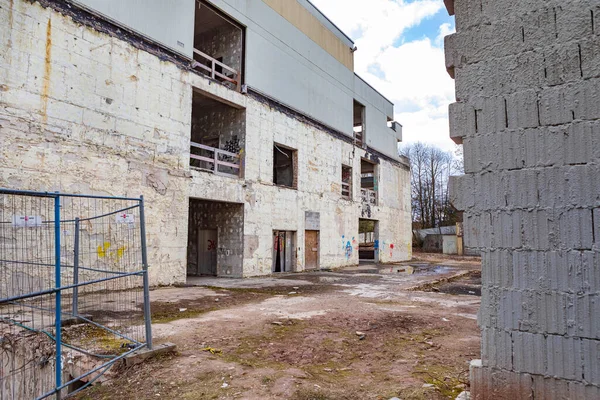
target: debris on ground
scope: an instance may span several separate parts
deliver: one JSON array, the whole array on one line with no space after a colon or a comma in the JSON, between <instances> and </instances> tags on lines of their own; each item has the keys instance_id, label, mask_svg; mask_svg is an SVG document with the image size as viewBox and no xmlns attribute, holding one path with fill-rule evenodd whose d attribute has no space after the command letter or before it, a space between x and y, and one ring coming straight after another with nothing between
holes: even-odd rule
<instances>
[{"instance_id":1,"label":"debris on ground","mask_svg":"<svg viewBox=\"0 0 600 400\"><path fill-rule=\"evenodd\" d=\"M217 349L210 347L205 347L200 350L202 351L209 352L214 355L217 354L222 354L222 350L221 349Z\"/></svg>"},{"instance_id":2,"label":"debris on ground","mask_svg":"<svg viewBox=\"0 0 600 400\"><path fill-rule=\"evenodd\" d=\"M129 368L106 385L94 386L75 395L80 400L109 398L113 400L155 399L159 389L161 398L178 399L203 399L240 398L274 400L284 398L293 400L328 399L453 400L469 387L467 362L480 357L480 338L476 320L480 300L466 291L457 297L442 291L435 293L408 289L478 269L478 264L464 262L460 268L445 266L441 260L430 258L427 265L439 272L428 274L425 263L409 263L417 269L413 274L312 271L267 279L221 280L228 288L219 288L220 280L206 278L206 287L165 288L152 291L153 335L157 344L169 341L178 345L178 352ZM475 272L467 281L438 283L432 286L441 287L446 283L468 286L473 292ZM302 296L288 296L291 287L296 295L302 287Z\"/></svg>"}]
</instances>

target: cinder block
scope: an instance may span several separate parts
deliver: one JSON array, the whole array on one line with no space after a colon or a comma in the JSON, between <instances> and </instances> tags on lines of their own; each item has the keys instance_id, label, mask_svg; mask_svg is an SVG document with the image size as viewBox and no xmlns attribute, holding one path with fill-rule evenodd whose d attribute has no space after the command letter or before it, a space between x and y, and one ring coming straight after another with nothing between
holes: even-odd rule
<instances>
[{"instance_id":1,"label":"cinder block","mask_svg":"<svg viewBox=\"0 0 600 400\"><path fill-rule=\"evenodd\" d=\"M585 380L586 381L595 385L600 385L600 340L592 340L582 339L583 355L583 359L584 363L583 372Z\"/></svg>"},{"instance_id":2,"label":"cinder block","mask_svg":"<svg viewBox=\"0 0 600 400\"><path fill-rule=\"evenodd\" d=\"M474 184L475 178L471 175L462 175L460 176L451 176L448 183L448 188L450 195L450 202L455 208L462 211L474 207L475 203L475 191L476 189Z\"/></svg>"},{"instance_id":3,"label":"cinder block","mask_svg":"<svg viewBox=\"0 0 600 400\"><path fill-rule=\"evenodd\" d=\"M544 375L547 368L547 361L546 340L545 335L522 332L513 332L512 336L513 340L513 350L514 360L513 358L514 370L517 372Z\"/></svg>"},{"instance_id":4,"label":"cinder block","mask_svg":"<svg viewBox=\"0 0 600 400\"><path fill-rule=\"evenodd\" d=\"M488 329L484 328L482 331L482 355L486 355L482 360L484 366L488 366L506 369L512 369L512 356L513 352L511 335L508 331L489 328Z\"/></svg>"},{"instance_id":5,"label":"cinder block","mask_svg":"<svg viewBox=\"0 0 600 400\"><path fill-rule=\"evenodd\" d=\"M528 128L537 127L539 124L538 96L536 91L531 90L530 90L507 95L506 100L506 106L507 126L512 129L521 128Z\"/></svg>"},{"instance_id":6,"label":"cinder block","mask_svg":"<svg viewBox=\"0 0 600 400\"><path fill-rule=\"evenodd\" d=\"M600 315L600 294L596 293L592 294L577 295L575 301L574 335L584 338L593 339L600 339L600 322L596 315Z\"/></svg>"},{"instance_id":7,"label":"cinder block","mask_svg":"<svg viewBox=\"0 0 600 400\"><path fill-rule=\"evenodd\" d=\"M547 368L546 375L558 378L582 381L583 377L581 342L580 339L562 336L552 335L548 335L546 340L547 348Z\"/></svg>"},{"instance_id":8,"label":"cinder block","mask_svg":"<svg viewBox=\"0 0 600 400\"><path fill-rule=\"evenodd\" d=\"M478 359L471 362L470 370L471 390L471 400L533 400L533 383L532 376L528 374L520 374L509 371L488 367L484 367Z\"/></svg>"},{"instance_id":9,"label":"cinder block","mask_svg":"<svg viewBox=\"0 0 600 400\"><path fill-rule=\"evenodd\" d=\"M450 135L451 139L458 144L462 144L464 136L473 136L475 133L475 112L473 107L464 103L457 102L449 105Z\"/></svg>"},{"instance_id":10,"label":"cinder block","mask_svg":"<svg viewBox=\"0 0 600 400\"><path fill-rule=\"evenodd\" d=\"M544 71L544 83L549 86L560 85L565 83L579 81L582 77L581 50L579 43L570 42L563 44L556 45L543 49L545 62Z\"/></svg>"}]
</instances>

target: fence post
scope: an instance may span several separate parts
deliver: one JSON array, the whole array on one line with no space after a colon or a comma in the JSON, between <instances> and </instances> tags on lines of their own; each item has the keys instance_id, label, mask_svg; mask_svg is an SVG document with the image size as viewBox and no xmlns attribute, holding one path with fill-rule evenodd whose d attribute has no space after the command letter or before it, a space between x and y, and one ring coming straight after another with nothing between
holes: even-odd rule
<instances>
[{"instance_id":1,"label":"fence post","mask_svg":"<svg viewBox=\"0 0 600 400\"><path fill-rule=\"evenodd\" d=\"M62 326L61 315L62 312L61 307L61 244L60 236L61 232L60 221L61 216L60 209L60 196L57 191L55 198L54 213L55 254L55 331L56 355L55 368L56 398L58 400L61 398L61 392L59 388L62 386L62 367L61 330Z\"/></svg>"},{"instance_id":2,"label":"fence post","mask_svg":"<svg viewBox=\"0 0 600 400\"><path fill-rule=\"evenodd\" d=\"M144 273L143 275L144 309L145 328L146 336L146 344L148 349L152 349L152 337L151 318L150 307L149 282L147 256L147 248L146 239L145 222L144 201L143 194L140 198L140 229L141 239L142 261Z\"/></svg>"},{"instance_id":3,"label":"fence post","mask_svg":"<svg viewBox=\"0 0 600 400\"><path fill-rule=\"evenodd\" d=\"M75 219L74 248L74 260L73 267L74 265L73 274L73 296L72 313L75 318L78 314L78 295L79 271L79 254L80 224L80 220L77 216Z\"/></svg>"}]
</instances>

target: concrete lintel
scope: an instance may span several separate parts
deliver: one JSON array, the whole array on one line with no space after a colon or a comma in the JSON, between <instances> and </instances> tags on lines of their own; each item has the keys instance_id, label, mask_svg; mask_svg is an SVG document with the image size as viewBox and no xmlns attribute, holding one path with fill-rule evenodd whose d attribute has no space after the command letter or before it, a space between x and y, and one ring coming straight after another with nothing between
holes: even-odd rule
<instances>
[{"instance_id":1,"label":"concrete lintel","mask_svg":"<svg viewBox=\"0 0 600 400\"><path fill-rule=\"evenodd\" d=\"M162 343L164 344L154 346L154 349L143 348L126 357L125 358L125 365L128 367L142 363L144 361L159 355L171 353L175 351L176 345L172 343Z\"/></svg>"}]
</instances>

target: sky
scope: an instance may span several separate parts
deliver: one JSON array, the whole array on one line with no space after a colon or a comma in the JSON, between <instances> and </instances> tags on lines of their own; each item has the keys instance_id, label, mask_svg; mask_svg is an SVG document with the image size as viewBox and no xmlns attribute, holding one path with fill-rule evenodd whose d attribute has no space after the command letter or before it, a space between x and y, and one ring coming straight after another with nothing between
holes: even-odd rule
<instances>
[{"instance_id":1,"label":"sky","mask_svg":"<svg viewBox=\"0 0 600 400\"><path fill-rule=\"evenodd\" d=\"M368 82L395 104L395 119L403 125L403 142L408 143L420 141L430 143L450 151L455 151L455 144L449 139L448 104L454 102L454 82L446 72L442 37L454 32L454 18L448 15L442 0L310 0L317 7L345 33L353 39L358 49L355 53L355 72Z\"/></svg>"}]
</instances>

